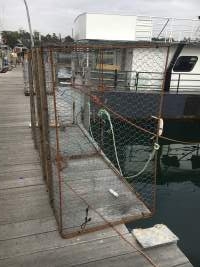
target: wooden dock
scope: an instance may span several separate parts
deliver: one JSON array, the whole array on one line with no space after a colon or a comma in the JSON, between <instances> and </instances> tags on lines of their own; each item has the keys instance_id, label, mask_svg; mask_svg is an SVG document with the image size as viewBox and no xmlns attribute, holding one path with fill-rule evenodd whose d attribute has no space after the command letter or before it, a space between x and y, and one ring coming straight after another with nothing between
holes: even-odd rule
<instances>
[{"instance_id":1,"label":"wooden dock","mask_svg":"<svg viewBox=\"0 0 200 267\"><path fill-rule=\"evenodd\" d=\"M158 266L171 266L188 267L192 266L189 261L179 249L176 243L146 249L142 249L133 236L123 224L108 228L69 239L62 239L58 233L57 226L52 210L49 204L48 194L44 183L37 153L34 148L29 125L30 121L29 102L29 97L25 97L23 93L23 86L22 71L20 67L5 74L0 74L0 145L1 149L0 160L0 267L28 267L83 266L87 267L100 266L108 267L113 266L139 267ZM83 190L89 190L85 184L88 179L92 171L92 164L89 171L89 168L82 172L81 186L82 193L88 193ZM71 162L67 167L70 174L70 185L76 186L76 182L73 178L77 175L72 172L74 168L73 158ZM76 166L76 172L83 169L81 166ZM154 265L146 258L150 257ZM106 169L104 177L108 174ZM141 250L144 255L139 252Z\"/></svg>"}]
</instances>

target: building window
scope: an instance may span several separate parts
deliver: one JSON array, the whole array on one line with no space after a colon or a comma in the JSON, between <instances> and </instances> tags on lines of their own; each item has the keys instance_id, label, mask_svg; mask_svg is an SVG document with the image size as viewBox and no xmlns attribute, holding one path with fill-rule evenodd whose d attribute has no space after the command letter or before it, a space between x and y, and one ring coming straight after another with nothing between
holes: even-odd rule
<instances>
[{"instance_id":1,"label":"building window","mask_svg":"<svg viewBox=\"0 0 200 267\"><path fill-rule=\"evenodd\" d=\"M198 57L196 56L180 56L177 60L173 68L173 71L176 72L188 72L192 71L192 70L194 67L198 59Z\"/></svg>"}]
</instances>

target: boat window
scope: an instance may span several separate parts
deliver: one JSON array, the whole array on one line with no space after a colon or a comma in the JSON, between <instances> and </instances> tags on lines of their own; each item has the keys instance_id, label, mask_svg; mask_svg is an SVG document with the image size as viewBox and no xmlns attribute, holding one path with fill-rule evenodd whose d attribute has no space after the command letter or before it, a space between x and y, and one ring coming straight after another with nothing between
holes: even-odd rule
<instances>
[{"instance_id":1,"label":"boat window","mask_svg":"<svg viewBox=\"0 0 200 267\"><path fill-rule=\"evenodd\" d=\"M176 72L188 72L192 71L192 70L194 67L198 59L198 57L196 56L180 56L177 60L173 68L173 71Z\"/></svg>"},{"instance_id":2,"label":"boat window","mask_svg":"<svg viewBox=\"0 0 200 267\"><path fill-rule=\"evenodd\" d=\"M114 55L113 51L105 51L103 57L103 62L104 64L108 64L112 65L114 62Z\"/></svg>"}]
</instances>

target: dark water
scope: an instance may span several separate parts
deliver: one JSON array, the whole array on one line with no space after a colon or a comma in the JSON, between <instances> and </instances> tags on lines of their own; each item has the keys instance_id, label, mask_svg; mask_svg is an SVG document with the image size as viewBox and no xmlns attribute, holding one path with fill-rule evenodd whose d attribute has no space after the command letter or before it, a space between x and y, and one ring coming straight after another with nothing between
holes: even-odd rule
<instances>
[{"instance_id":1,"label":"dark water","mask_svg":"<svg viewBox=\"0 0 200 267\"><path fill-rule=\"evenodd\" d=\"M168 169L163 168L157 180L157 190L156 213L153 218L139 221L138 222L127 225L130 230L140 227L145 228L161 223L165 224L179 237L178 246L189 259L192 264L196 267L200 267L200 248L199 244L200 232L200 173L198 169L192 170L191 164L191 160L184 158L179 167ZM181 148L175 152L178 154L185 153ZM192 157L190 153L188 157Z\"/></svg>"}]
</instances>

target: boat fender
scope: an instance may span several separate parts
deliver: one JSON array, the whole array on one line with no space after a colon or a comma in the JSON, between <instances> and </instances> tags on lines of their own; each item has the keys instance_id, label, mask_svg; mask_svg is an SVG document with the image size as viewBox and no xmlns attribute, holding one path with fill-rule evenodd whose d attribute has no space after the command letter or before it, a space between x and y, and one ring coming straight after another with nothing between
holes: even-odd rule
<instances>
[{"instance_id":1,"label":"boat fender","mask_svg":"<svg viewBox=\"0 0 200 267\"><path fill-rule=\"evenodd\" d=\"M159 118L155 116L150 116L153 118L158 120L158 136L161 136L163 132L164 124L164 122L162 118Z\"/></svg>"},{"instance_id":2,"label":"boat fender","mask_svg":"<svg viewBox=\"0 0 200 267\"><path fill-rule=\"evenodd\" d=\"M114 196L117 198L119 197L119 194L115 191L113 189L109 189L109 192Z\"/></svg>"},{"instance_id":3,"label":"boat fender","mask_svg":"<svg viewBox=\"0 0 200 267\"><path fill-rule=\"evenodd\" d=\"M158 135L161 136L163 132L164 122L162 118L159 118L159 123L158 121L159 125L158 130Z\"/></svg>"}]
</instances>

